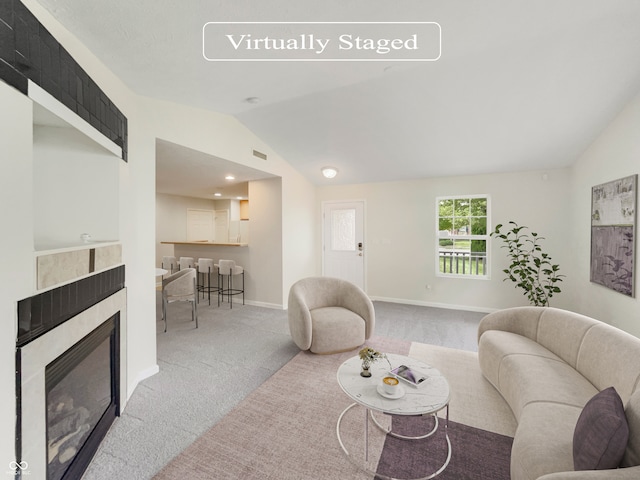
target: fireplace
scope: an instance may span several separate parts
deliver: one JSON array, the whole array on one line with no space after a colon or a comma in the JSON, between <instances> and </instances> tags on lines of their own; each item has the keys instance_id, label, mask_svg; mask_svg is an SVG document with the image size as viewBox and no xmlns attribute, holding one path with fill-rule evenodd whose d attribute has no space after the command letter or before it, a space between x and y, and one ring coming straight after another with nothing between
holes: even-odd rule
<instances>
[{"instance_id":1,"label":"fireplace","mask_svg":"<svg viewBox=\"0 0 640 480\"><path fill-rule=\"evenodd\" d=\"M47 470L47 480L75 479L81 477L111 424L119 413L119 314L116 314L48 365L45 370L46 400Z\"/></svg>"},{"instance_id":2,"label":"fireplace","mask_svg":"<svg viewBox=\"0 0 640 480\"><path fill-rule=\"evenodd\" d=\"M28 465L28 471L16 470L16 477L32 480L63 480L80 478L87 467L105 435L126 401L126 290L124 286L124 267L121 272L93 275L88 286L86 278L79 281L18 302L18 321L20 325L16 354L16 383L17 401L16 444L17 464ZM43 328L50 316L55 317L47 329ZM118 280L114 283L104 280L115 275ZM96 299L94 303L86 300L87 295Z\"/></svg>"}]
</instances>

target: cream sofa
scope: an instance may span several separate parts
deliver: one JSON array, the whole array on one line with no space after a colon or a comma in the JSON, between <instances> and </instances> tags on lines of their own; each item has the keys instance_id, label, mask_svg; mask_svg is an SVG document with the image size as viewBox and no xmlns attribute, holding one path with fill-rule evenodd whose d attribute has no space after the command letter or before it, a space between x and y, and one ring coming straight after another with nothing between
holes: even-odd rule
<instances>
[{"instance_id":1,"label":"cream sofa","mask_svg":"<svg viewBox=\"0 0 640 480\"><path fill-rule=\"evenodd\" d=\"M511 480L609 479L640 479L640 359L640 339L595 319L555 308L519 307L494 312L484 317L479 326L478 337L478 351L480 367L484 375L498 390L510 406L518 423L512 449L511 464ZM594 395L611 386L615 388L623 403L629 429L629 437L621 468L605 470L573 471L573 439L575 427L584 406Z\"/></svg>"}]
</instances>

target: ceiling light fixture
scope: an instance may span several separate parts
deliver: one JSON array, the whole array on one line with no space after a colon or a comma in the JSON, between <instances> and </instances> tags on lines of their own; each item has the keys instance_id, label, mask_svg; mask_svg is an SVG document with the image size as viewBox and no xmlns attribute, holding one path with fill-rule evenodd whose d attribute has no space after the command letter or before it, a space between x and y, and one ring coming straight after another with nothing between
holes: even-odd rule
<instances>
[{"instance_id":1,"label":"ceiling light fixture","mask_svg":"<svg viewBox=\"0 0 640 480\"><path fill-rule=\"evenodd\" d=\"M321 168L321 171L324 177L330 179L334 178L337 175L338 171L336 168L328 166Z\"/></svg>"},{"instance_id":2,"label":"ceiling light fixture","mask_svg":"<svg viewBox=\"0 0 640 480\"><path fill-rule=\"evenodd\" d=\"M244 100L246 103L253 104L257 104L260 102L260 98L258 97L248 97Z\"/></svg>"},{"instance_id":3,"label":"ceiling light fixture","mask_svg":"<svg viewBox=\"0 0 640 480\"><path fill-rule=\"evenodd\" d=\"M224 177L226 178L224 179L229 180L233 180L236 178L232 175L228 175Z\"/></svg>"},{"instance_id":4,"label":"ceiling light fixture","mask_svg":"<svg viewBox=\"0 0 640 480\"><path fill-rule=\"evenodd\" d=\"M213 194L215 195L213 196L217 197L221 197L222 195L221 193L217 192Z\"/></svg>"}]
</instances>

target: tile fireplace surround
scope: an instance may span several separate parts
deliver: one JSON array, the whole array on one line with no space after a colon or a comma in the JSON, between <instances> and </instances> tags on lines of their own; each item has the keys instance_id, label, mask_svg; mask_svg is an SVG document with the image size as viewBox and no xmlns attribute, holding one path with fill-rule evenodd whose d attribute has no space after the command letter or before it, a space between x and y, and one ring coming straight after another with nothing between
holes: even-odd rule
<instances>
[{"instance_id":1,"label":"tile fireplace surround","mask_svg":"<svg viewBox=\"0 0 640 480\"><path fill-rule=\"evenodd\" d=\"M20 391L21 444L16 446L21 454L20 459L28 464L28 476L22 476L33 480L47 480L47 432L45 370L48 365L91 332L115 315L119 313L119 356L119 373L119 402L121 410L126 402L127 380L126 372L127 362L126 354L127 348L126 336L127 326L126 301L126 287L120 289L20 347L19 358L20 379L17 385ZM112 258L110 263L120 263L119 255ZM93 278L93 273L86 275L82 279ZM65 288L73 284L64 284ZM100 272L94 272L98 277Z\"/></svg>"}]
</instances>

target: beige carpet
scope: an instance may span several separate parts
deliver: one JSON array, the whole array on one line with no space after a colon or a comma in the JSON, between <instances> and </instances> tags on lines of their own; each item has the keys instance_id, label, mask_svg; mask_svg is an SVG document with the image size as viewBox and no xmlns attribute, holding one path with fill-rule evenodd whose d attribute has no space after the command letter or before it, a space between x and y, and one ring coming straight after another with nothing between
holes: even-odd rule
<instances>
[{"instance_id":1,"label":"beige carpet","mask_svg":"<svg viewBox=\"0 0 640 480\"><path fill-rule=\"evenodd\" d=\"M510 408L498 392L483 376L479 368L477 353L418 343L413 342L411 346L409 356L418 359L434 366L446 377L450 385L451 395L449 410L450 420L469 426L512 437L514 436L517 424Z\"/></svg>"},{"instance_id":2,"label":"beige carpet","mask_svg":"<svg viewBox=\"0 0 640 480\"><path fill-rule=\"evenodd\" d=\"M336 381L336 371L340 364L357 353L357 349L343 354L322 356L301 352L164 468L154 478L161 480L178 478L201 479L363 479L372 478L354 465L343 453L336 438L336 422L339 415L351 402L341 390ZM480 374L475 353L378 337L367 343L378 350L390 353L409 354L433 364L448 377L452 392L450 414L451 420L506 435L514 435L515 423L508 407ZM345 442L350 450L355 452L355 444L362 440L363 417L358 412L350 413L343 421L341 431ZM384 436L371 429L370 451L380 452ZM377 464L377 456L370 458L370 465Z\"/></svg>"}]
</instances>

